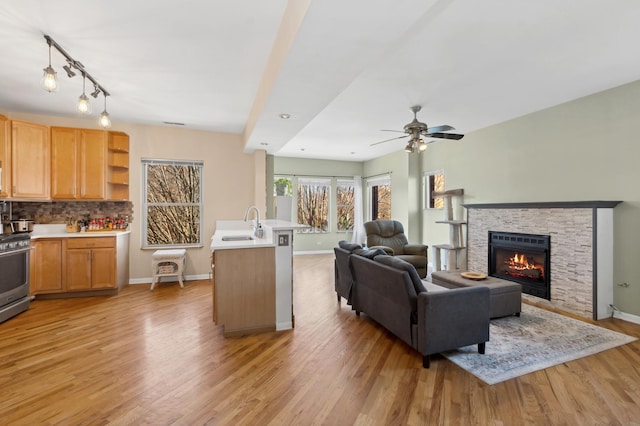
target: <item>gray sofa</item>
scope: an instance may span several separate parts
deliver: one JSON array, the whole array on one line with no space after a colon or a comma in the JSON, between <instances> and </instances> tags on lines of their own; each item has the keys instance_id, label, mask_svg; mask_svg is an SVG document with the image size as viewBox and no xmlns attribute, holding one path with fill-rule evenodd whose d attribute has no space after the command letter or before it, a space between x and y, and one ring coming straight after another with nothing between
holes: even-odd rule
<instances>
[{"instance_id":1,"label":"gray sofa","mask_svg":"<svg viewBox=\"0 0 640 426\"><path fill-rule=\"evenodd\" d=\"M347 250L337 248L344 262L342 269L351 274L350 289L347 299L358 315L363 312L423 355L423 367L429 368L430 355L468 345L477 344L479 353L484 353L486 343L489 339L489 289L485 287L471 287L438 292L427 292L413 265L396 257L385 255L374 255L373 259L353 253L343 256ZM346 278L339 269L336 257L336 277Z\"/></svg>"}]
</instances>

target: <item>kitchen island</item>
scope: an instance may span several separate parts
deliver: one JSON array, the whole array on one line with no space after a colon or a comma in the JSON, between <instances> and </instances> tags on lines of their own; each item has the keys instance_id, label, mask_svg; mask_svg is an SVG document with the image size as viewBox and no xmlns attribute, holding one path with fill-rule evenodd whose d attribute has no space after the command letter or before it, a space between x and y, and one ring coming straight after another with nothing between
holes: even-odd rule
<instances>
[{"instance_id":1,"label":"kitchen island","mask_svg":"<svg viewBox=\"0 0 640 426\"><path fill-rule=\"evenodd\" d=\"M266 220L261 222L262 238L255 237L253 222L235 221L216 221L216 231L211 239L212 264L214 272L213 311L213 321L223 326L225 336L236 336L269 331L287 330L294 328L294 316L292 303L293 279L292 269L293 249L293 230L306 227L295 223L279 220Z\"/></svg>"}]
</instances>

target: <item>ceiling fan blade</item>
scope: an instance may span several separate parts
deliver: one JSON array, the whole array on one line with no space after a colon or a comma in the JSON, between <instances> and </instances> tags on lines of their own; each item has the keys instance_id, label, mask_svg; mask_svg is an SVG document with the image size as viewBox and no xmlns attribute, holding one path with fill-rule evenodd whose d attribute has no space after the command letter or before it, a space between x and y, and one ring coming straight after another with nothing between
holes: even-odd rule
<instances>
[{"instance_id":1,"label":"ceiling fan blade","mask_svg":"<svg viewBox=\"0 0 640 426\"><path fill-rule=\"evenodd\" d=\"M396 130L382 129L381 131L387 132L391 132L406 133L405 131Z\"/></svg>"},{"instance_id":2,"label":"ceiling fan blade","mask_svg":"<svg viewBox=\"0 0 640 426\"><path fill-rule=\"evenodd\" d=\"M387 142L399 139L403 139L404 138L409 137L409 135L403 135L405 136L401 136L385 140L377 142L370 144L370 146L373 146Z\"/></svg>"},{"instance_id":3,"label":"ceiling fan blade","mask_svg":"<svg viewBox=\"0 0 640 426\"><path fill-rule=\"evenodd\" d=\"M432 133L444 132L446 131L455 130L455 128L451 126L447 125L441 125L439 126L431 127L427 129L427 133L431 134Z\"/></svg>"},{"instance_id":4,"label":"ceiling fan blade","mask_svg":"<svg viewBox=\"0 0 640 426\"><path fill-rule=\"evenodd\" d=\"M445 133L435 132L437 133L430 133L425 135L425 136L429 137L445 139L459 140L463 138L465 136L461 134Z\"/></svg>"}]
</instances>

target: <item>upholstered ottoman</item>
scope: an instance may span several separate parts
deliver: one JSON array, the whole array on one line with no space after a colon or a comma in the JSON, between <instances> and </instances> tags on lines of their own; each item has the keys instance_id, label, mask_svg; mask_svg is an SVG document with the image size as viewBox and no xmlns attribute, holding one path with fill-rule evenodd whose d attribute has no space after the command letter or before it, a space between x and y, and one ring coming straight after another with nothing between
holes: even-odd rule
<instances>
[{"instance_id":1,"label":"upholstered ottoman","mask_svg":"<svg viewBox=\"0 0 640 426\"><path fill-rule=\"evenodd\" d=\"M495 318L512 315L519 316L521 311L521 296L522 288L520 284L514 282L493 277L490 276L482 280L473 280L462 277L459 271L439 271L431 273L431 280L433 284L448 288L479 286L485 286L490 288L490 317Z\"/></svg>"}]
</instances>

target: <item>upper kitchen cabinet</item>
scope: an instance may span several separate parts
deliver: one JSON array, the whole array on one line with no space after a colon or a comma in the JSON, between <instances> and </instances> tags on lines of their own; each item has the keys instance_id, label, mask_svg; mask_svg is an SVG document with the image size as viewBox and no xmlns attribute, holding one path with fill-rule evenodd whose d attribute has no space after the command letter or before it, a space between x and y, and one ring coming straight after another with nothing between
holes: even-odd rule
<instances>
[{"instance_id":1,"label":"upper kitchen cabinet","mask_svg":"<svg viewBox=\"0 0 640 426\"><path fill-rule=\"evenodd\" d=\"M10 149L11 143L10 124L10 120L0 114L0 198L4 198L9 197L10 193L11 183L10 163L11 155Z\"/></svg>"},{"instance_id":2,"label":"upper kitchen cabinet","mask_svg":"<svg viewBox=\"0 0 640 426\"><path fill-rule=\"evenodd\" d=\"M51 131L51 199L68 199L101 200L105 199L106 185L107 132L99 130L53 127Z\"/></svg>"},{"instance_id":3,"label":"upper kitchen cabinet","mask_svg":"<svg viewBox=\"0 0 640 426\"><path fill-rule=\"evenodd\" d=\"M23 121L11 120L11 127L12 132L11 145L11 197L21 199L50 199L50 148L49 127L42 125Z\"/></svg>"},{"instance_id":4,"label":"upper kitchen cabinet","mask_svg":"<svg viewBox=\"0 0 640 426\"><path fill-rule=\"evenodd\" d=\"M109 132L108 141L107 184L108 198L112 200L129 200L129 137L126 133L112 131L114 132Z\"/></svg>"}]
</instances>

